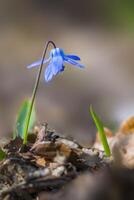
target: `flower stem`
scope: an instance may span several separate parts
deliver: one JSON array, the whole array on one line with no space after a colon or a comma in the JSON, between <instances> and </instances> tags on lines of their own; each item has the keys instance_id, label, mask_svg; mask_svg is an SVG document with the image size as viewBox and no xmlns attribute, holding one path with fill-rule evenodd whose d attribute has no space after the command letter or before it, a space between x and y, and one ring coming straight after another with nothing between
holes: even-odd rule
<instances>
[{"instance_id":1,"label":"flower stem","mask_svg":"<svg viewBox=\"0 0 134 200\"><path fill-rule=\"evenodd\" d=\"M53 48L56 48L56 46L54 42L52 41L48 41L45 46L42 56L42 60L40 65L36 79L35 84L31 98L29 107L28 112L26 119L24 130L23 136L24 134L23 144L26 145L27 143L28 130L29 126L30 119L34 103L35 99L35 98L39 84L39 81L40 79L43 66L43 64L46 54L49 44L51 44L55 47Z\"/></svg>"}]
</instances>

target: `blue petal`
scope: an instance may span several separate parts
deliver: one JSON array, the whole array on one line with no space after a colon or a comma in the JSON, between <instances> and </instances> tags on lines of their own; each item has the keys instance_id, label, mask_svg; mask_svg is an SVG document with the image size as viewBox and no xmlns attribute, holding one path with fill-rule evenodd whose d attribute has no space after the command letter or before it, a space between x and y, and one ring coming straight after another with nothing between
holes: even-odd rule
<instances>
[{"instance_id":1,"label":"blue petal","mask_svg":"<svg viewBox=\"0 0 134 200\"><path fill-rule=\"evenodd\" d=\"M62 66L62 70L61 68L60 72L63 72L65 68L65 66Z\"/></svg>"},{"instance_id":2,"label":"blue petal","mask_svg":"<svg viewBox=\"0 0 134 200\"><path fill-rule=\"evenodd\" d=\"M55 48L51 50L50 53L50 57L52 58L57 56L61 56L64 60L64 51L60 48Z\"/></svg>"},{"instance_id":3,"label":"blue petal","mask_svg":"<svg viewBox=\"0 0 134 200\"><path fill-rule=\"evenodd\" d=\"M53 74L56 75L62 70L63 70L63 58L60 56L54 56L52 59L51 65Z\"/></svg>"},{"instance_id":4,"label":"blue petal","mask_svg":"<svg viewBox=\"0 0 134 200\"><path fill-rule=\"evenodd\" d=\"M82 68L84 68L84 65L81 64L75 61L70 59L67 57L65 57L64 61L75 66Z\"/></svg>"},{"instance_id":5,"label":"blue petal","mask_svg":"<svg viewBox=\"0 0 134 200\"><path fill-rule=\"evenodd\" d=\"M46 82L50 81L54 75L52 71L52 69L51 62L47 67L44 74L44 79L45 77Z\"/></svg>"},{"instance_id":6,"label":"blue petal","mask_svg":"<svg viewBox=\"0 0 134 200\"><path fill-rule=\"evenodd\" d=\"M79 57L75 55L72 55L68 54L70 55L66 54L66 58L67 57L74 60L80 60L80 57Z\"/></svg>"},{"instance_id":7,"label":"blue petal","mask_svg":"<svg viewBox=\"0 0 134 200\"><path fill-rule=\"evenodd\" d=\"M26 67L29 69L33 67L36 67L40 65L42 61L42 59L41 59L37 61L36 61ZM43 61L43 64L48 63L46 62L50 61L50 58L46 59Z\"/></svg>"}]
</instances>

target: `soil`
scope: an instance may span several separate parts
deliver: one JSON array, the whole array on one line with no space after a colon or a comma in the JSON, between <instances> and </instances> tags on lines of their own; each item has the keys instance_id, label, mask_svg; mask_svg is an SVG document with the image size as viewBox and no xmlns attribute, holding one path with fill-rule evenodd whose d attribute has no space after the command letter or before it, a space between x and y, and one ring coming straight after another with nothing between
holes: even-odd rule
<instances>
[{"instance_id":1,"label":"soil","mask_svg":"<svg viewBox=\"0 0 134 200\"><path fill-rule=\"evenodd\" d=\"M21 138L17 138L7 143L3 148L7 155L5 159L0 162L0 199L5 200L48 200L61 199L67 200L71 199L86 200L95 200L108 199L112 200L117 199L126 200L133 199L134 193L133 189L134 183L134 168L130 168L122 165L116 165L113 157L106 157L103 151L93 147L91 148L86 148L82 146L75 141L71 139L58 134L48 128L47 123L37 129L35 133L29 134L28 139L28 143L24 146Z\"/></svg>"}]
</instances>

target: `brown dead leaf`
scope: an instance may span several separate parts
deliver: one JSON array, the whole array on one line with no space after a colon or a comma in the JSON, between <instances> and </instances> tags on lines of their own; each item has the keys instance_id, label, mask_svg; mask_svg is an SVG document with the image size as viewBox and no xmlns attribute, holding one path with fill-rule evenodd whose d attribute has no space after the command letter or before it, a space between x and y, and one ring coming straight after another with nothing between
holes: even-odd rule
<instances>
[{"instance_id":1,"label":"brown dead leaf","mask_svg":"<svg viewBox=\"0 0 134 200\"><path fill-rule=\"evenodd\" d=\"M127 119L128 120L123 121L119 129L119 134L123 134L126 135L130 134L134 134L134 116L132 116Z\"/></svg>"},{"instance_id":2,"label":"brown dead leaf","mask_svg":"<svg viewBox=\"0 0 134 200\"><path fill-rule=\"evenodd\" d=\"M46 166L46 162L44 158L40 157L37 157L36 162L36 164L40 167L45 167Z\"/></svg>"},{"instance_id":3,"label":"brown dead leaf","mask_svg":"<svg viewBox=\"0 0 134 200\"><path fill-rule=\"evenodd\" d=\"M16 137L15 139L10 141L9 143L4 146L4 150L5 149L10 153L17 152L21 147L23 143L22 139L20 137Z\"/></svg>"}]
</instances>

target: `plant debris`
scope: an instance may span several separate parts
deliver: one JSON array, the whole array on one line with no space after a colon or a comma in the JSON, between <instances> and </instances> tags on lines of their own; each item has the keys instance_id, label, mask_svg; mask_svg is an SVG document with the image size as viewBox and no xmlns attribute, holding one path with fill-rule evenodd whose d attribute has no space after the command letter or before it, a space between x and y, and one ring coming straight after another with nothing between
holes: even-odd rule
<instances>
[{"instance_id":1,"label":"plant debris","mask_svg":"<svg viewBox=\"0 0 134 200\"><path fill-rule=\"evenodd\" d=\"M71 139L63 136L48 128L48 124L45 123L44 125L37 127L35 133L29 134L28 139L28 143L24 146L21 138L17 137L6 144L3 148L6 154L6 158L0 161L0 200L38 200L36 199L45 200L68 199L89 200L89 196L91 200L97 200L102 199L99 194L102 194L107 187L108 187L107 191L111 188L116 188L116 179L121 188L117 187L117 196L124 190L125 184L129 184L130 190L134 180L134 171L132 166L130 171L130 169L121 168L126 165L118 165L116 169L115 164L118 160L118 153L113 154L115 157L106 157L103 151L93 147L89 148L84 147ZM101 196L107 197L104 199L110 199L109 193ZM115 140L121 133L113 137L112 145ZM130 137L127 133L124 137ZM128 152L128 146L125 146ZM114 199L112 196L111 200ZM126 187L125 191L127 191Z\"/></svg>"},{"instance_id":2,"label":"plant debris","mask_svg":"<svg viewBox=\"0 0 134 200\"><path fill-rule=\"evenodd\" d=\"M107 165L108 161L105 157L103 151L99 151L94 148L85 148L80 145L76 142L60 135L49 129L46 123L45 125L41 126L38 133L29 135L28 140L28 144L24 148L22 139L18 137L14 140L12 140L3 147L6 152L7 158L0 162L0 195L1 199L8 199L12 198L23 199L33 199L38 196L39 193L44 191L48 192L52 191L57 191L84 171L94 172ZM21 191L24 193L23 197L19 196Z\"/></svg>"}]
</instances>

